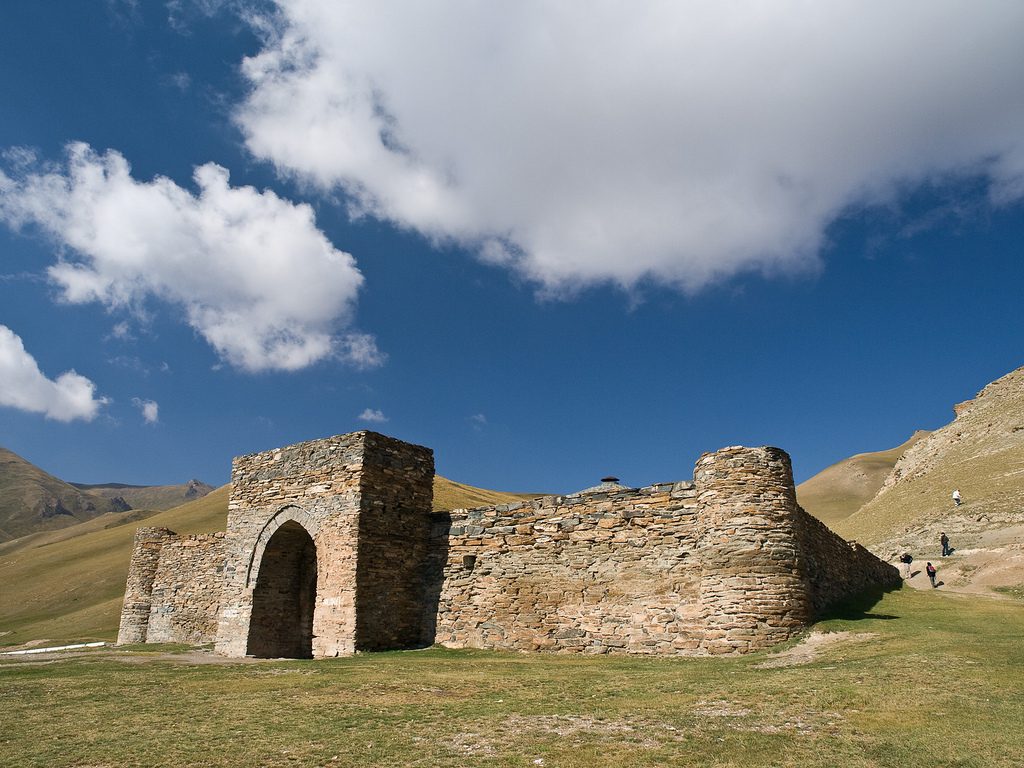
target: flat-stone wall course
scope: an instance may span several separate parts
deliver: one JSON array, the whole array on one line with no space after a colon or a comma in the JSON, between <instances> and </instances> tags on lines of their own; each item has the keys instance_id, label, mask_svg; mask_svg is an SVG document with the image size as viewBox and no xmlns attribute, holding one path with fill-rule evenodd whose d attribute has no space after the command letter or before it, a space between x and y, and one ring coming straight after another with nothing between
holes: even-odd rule
<instances>
[{"instance_id":1,"label":"flat-stone wall course","mask_svg":"<svg viewBox=\"0 0 1024 768\"><path fill-rule=\"evenodd\" d=\"M147 633L147 642L174 642L194 644L212 643L216 638L218 612L220 605L224 565L224 533L176 537L164 543L155 575L151 595L151 607Z\"/></svg>"}]
</instances>

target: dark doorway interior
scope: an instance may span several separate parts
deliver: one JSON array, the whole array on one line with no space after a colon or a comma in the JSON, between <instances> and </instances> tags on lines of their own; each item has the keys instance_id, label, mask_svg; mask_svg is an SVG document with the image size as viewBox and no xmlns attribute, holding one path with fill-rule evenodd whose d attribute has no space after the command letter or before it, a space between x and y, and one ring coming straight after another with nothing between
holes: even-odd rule
<instances>
[{"instance_id":1,"label":"dark doorway interior","mask_svg":"<svg viewBox=\"0 0 1024 768\"><path fill-rule=\"evenodd\" d=\"M312 630L317 578L316 547L308 532L298 523L291 521L281 526L269 540L261 561L254 593L247 649L247 655L263 658L312 658Z\"/></svg>"}]
</instances>

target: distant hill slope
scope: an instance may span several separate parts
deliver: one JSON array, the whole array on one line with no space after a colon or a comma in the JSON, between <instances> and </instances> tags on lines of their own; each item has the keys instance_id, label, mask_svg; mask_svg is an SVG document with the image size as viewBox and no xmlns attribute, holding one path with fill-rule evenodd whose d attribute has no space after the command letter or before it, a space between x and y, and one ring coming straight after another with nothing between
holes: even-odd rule
<instances>
[{"instance_id":1,"label":"distant hill slope","mask_svg":"<svg viewBox=\"0 0 1024 768\"><path fill-rule=\"evenodd\" d=\"M958 551L956 558L963 558L973 550L999 551L998 561L1017 557L1024 544L1024 368L1017 369L987 386L972 400L956 405L954 421L913 445L898 461L877 495L863 507L835 525L838 533L868 545L884 557L905 549L916 556L937 560L939 533L945 531ZM950 492L959 487L965 503L955 508ZM968 563L963 563L961 577L970 581ZM982 566L974 562L973 570Z\"/></svg>"},{"instance_id":2,"label":"distant hill slope","mask_svg":"<svg viewBox=\"0 0 1024 768\"><path fill-rule=\"evenodd\" d=\"M139 524L168 527L180 534L212 532L226 529L229 486L222 486L199 499L167 511L108 514L64 530L39 532L0 545L0 645L12 645L37 640L69 641L93 639L113 640L116 636L134 533ZM521 500L530 496L484 490L435 476L435 510L475 506Z\"/></svg>"},{"instance_id":3,"label":"distant hill slope","mask_svg":"<svg viewBox=\"0 0 1024 768\"><path fill-rule=\"evenodd\" d=\"M857 454L830 466L798 486L796 491L799 504L808 512L832 527L857 511L876 495L897 462L908 449L931 433L919 429L901 446L887 450Z\"/></svg>"},{"instance_id":4,"label":"distant hill slope","mask_svg":"<svg viewBox=\"0 0 1024 768\"><path fill-rule=\"evenodd\" d=\"M433 508L436 512L462 508L469 508L509 503L535 498L541 494L523 494L494 491L483 489L449 480L441 476L435 476L433 487Z\"/></svg>"},{"instance_id":5,"label":"distant hill slope","mask_svg":"<svg viewBox=\"0 0 1024 768\"><path fill-rule=\"evenodd\" d=\"M111 511L125 508L110 499L87 493L45 472L11 451L0 447L0 541L5 541L37 531L52 530L75 525Z\"/></svg>"},{"instance_id":6,"label":"distant hill slope","mask_svg":"<svg viewBox=\"0 0 1024 768\"><path fill-rule=\"evenodd\" d=\"M105 484L88 484L72 483L73 486L92 495L97 495L112 500L120 497L133 509L154 510L163 511L202 497L213 491L215 487L193 478L186 483L174 485L154 486L140 486L115 483Z\"/></svg>"},{"instance_id":7,"label":"distant hill slope","mask_svg":"<svg viewBox=\"0 0 1024 768\"><path fill-rule=\"evenodd\" d=\"M208 494L214 488L197 480L178 485L162 486L139 486L113 483L98 485L68 483L53 476L9 450L0 447L0 543L35 532L53 530L74 526L110 512L123 512L130 509L165 510Z\"/></svg>"}]
</instances>

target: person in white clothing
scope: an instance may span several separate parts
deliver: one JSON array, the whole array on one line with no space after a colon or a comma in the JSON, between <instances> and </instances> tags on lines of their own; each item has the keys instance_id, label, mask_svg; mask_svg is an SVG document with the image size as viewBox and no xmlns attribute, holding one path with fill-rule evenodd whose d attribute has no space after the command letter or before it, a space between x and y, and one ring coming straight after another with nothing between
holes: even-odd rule
<instances>
[{"instance_id":1,"label":"person in white clothing","mask_svg":"<svg viewBox=\"0 0 1024 768\"><path fill-rule=\"evenodd\" d=\"M955 489L952 493L952 499L954 502L955 506L960 506L962 502L961 495L959 489Z\"/></svg>"}]
</instances>

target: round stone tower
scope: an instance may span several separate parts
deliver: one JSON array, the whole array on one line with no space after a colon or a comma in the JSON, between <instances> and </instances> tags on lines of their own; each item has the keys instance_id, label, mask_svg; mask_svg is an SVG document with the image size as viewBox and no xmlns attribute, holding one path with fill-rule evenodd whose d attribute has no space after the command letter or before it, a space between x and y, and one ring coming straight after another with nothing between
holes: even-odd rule
<instances>
[{"instance_id":1,"label":"round stone tower","mask_svg":"<svg viewBox=\"0 0 1024 768\"><path fill-rule=\"evenodd\" d=\"M153 584L163 545L176 537L175 533L167 528L153 527L140 527L135 531L133 551L131 557L125 595L120 622L117 644L146 643L152 599Z\"/></svg>"},{"instance_id":2,"label":"round stone tower","mask_svg":"<svg viewBox=\"0 0 1024 768\"><path fill-rule=\"evenodd\" d=\"M707 633L702 647L711 654L742 652L764 648L791 637L811 620L811 599L796 534L797 505L789 456L779 448L730 447L701 456L696 465L694 479L698 492L698 552L702 569L700 597Z\"/></svg>"}]
</instances>

